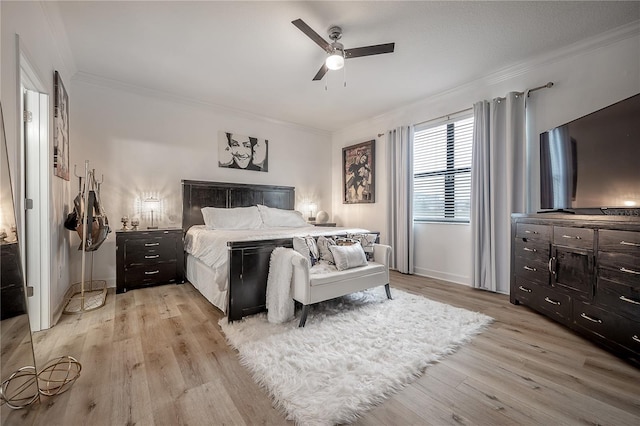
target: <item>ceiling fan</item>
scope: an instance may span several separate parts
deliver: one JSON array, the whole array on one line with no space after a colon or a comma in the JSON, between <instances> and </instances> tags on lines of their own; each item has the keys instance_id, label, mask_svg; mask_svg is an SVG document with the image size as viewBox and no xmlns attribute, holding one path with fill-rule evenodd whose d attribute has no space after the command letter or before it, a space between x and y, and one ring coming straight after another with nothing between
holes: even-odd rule
<instances>
[{"instance_id":1,"label":"ceiling fan","mask_svg":"<svg viewBox=\"0 0 640 426\"><path fill-rule=\"evenodd\" d=\"M327 42L301 19L297 19L291 22L294 25L321 47L328 55L326 60L313 79L314 81L322 79L329 70L338 70L343 68L345 59L388 53L392 53L394 50L395 43L389 43L349 49L345 49L342 43L338 42L342 35L342 29L338 26L333 26L329 28L328 33L329 37L332 41L332 43Z\"/></svg>"}]
</instances>

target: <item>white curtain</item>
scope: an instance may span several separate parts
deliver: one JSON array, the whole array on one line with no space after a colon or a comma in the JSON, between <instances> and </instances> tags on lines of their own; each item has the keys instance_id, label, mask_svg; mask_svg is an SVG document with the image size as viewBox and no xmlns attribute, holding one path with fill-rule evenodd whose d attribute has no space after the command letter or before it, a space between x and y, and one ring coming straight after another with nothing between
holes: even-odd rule
<instances>
[{"instance_id":1,"label":"white curtain","mask_svg":"<svg viewBox=\"0 0 640 426\"><path fill-rule=\"evenodd\" d=\"M393 249L390 267L406 274L413 274L414 270L413 199L413 126L402 126L387 133L389 189L388 206L388 216L389 244Z\"/></svg>"},{"instance_id":2,"label":"white curtain","mask_svg":"<svg viewBox=\"0 0 640 426\"><path fill-rule=\"evenodd\" d=\"M508 293L510 280L510 254L511 240L510 219L511 213L525 212L527 200L526 180L527 174L526 143L525 94L511 92L504 98L497 98L492 101L481 101L474 104L474 124L472 168L471 216L473 269L472 274L472 283L474 287L502 293Z\"/></svg>"}]
</instances>

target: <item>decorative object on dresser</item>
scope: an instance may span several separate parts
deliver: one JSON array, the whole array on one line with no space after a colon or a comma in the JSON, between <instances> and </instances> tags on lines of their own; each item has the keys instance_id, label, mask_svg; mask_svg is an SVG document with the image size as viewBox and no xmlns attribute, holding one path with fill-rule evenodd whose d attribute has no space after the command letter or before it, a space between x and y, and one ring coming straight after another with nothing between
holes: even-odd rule
<instances>
[{"instance_id":1,"label":"decorative object on dresser","mask_svg":"<svg viewBox=\"0 0 640 426\"><path fill-rule=\"evenodd\" d=\"M488 316L436 302L395 288L392 301L388 299L383 287L371 289L319 303L310 307L310 322L301 330L296 319L280 324L269 323L264 313L230 323L223 318L218 322L229 344L237 349L242 364L248 368L256 382L264 385L273 400L275 406L285 412L287 419L302 425L329 425L353 422L360 415L416 379L432 364L454 351L484 329L493 320Z\"/></svg>"},{"instance_id":2,"label":"decorative object on dresser","mask_svg":"<svg viewBox=\"0 0 640 426\"><path fill-rule=\"evenodd\" d=\"M171 283L184 283L184 261L183 234L181 229L153 229L155 230L127 231L116 231L116 292L121 293L133 289L155 285Z\"/></svg>"},{"instance_id":3,"label":"decorative object on dresser","mask_svg":"<svg viewBox=\"0 0 640 426\"><path fill-rule=\"evenodd\" d=\"M342 165L343 181L343 203L347 204L364 203L375 203L375 139L367 142L362 143L343 148L343 160Z\"/></svg>"},{"instance_id":4,"label":"decorative object on dresser","mask_svg":"<svg viewBox=\"0 0 640 426\"><path fill-rule=\"evenodd\" d=\"M329 218L329 216L327 212L321 210L317 212L316 217L315 223L318 224L324 224L328 222Z\"/></svg>"},{"instance_id":5,"label":"decorative object on dresser","mask_svg":"<svg viewBox=\"0 0 640 426\"><path fill-rule=\"evenodd\" d=\"M640 365L640 221L637 217L619 216L597 216L555 214L512 214L511 286L510 299L513 304L524 304L569 327L635 364Z\"/></svg>"}]
</instances>

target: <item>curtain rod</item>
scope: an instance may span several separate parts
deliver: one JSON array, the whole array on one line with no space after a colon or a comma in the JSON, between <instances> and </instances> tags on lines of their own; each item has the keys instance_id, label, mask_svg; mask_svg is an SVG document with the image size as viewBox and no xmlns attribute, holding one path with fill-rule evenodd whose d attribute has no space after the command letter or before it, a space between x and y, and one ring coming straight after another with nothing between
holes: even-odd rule
<instances>
[{"instance_id":1,"label":"curtain rod","mask_svg":"<svg viewBox=\"0 0 640 426\"><path fill-rule=\"evenodd\" d=\"M414 124L414 126L425 124L434 121L440 120L444 118L448 118L451 116L470 111L474 108L471 107L451 113L438 117ZM523 92L516 92L522 95L527 93L527 97L532 92L546 88L550 88L554 86L554 82L549 82L545 84L531 89L526 90ZM379 133L378 136L379 137L383 136L386 133Z\"/></svg>"}]
</instances>

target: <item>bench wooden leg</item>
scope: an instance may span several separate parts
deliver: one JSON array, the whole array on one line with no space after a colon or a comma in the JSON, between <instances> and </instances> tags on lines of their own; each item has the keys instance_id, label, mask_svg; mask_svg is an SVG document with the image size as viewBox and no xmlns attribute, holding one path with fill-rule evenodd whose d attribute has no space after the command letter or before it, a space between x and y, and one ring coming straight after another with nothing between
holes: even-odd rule
<instances>
[{"instance_id":1,"label":"bench wooden leg","mask_svg":"<svg viewBox=\"0 0 640 426\"><path fill-rule=\"evenodd\" d=\"M385 286L386 296L387 294L388 299L392 299L392 297L390 291L390 285L387 283Z\"/></svg>"},{"instance_id":2,"label":"bench wooden leg","mask_svg":"<svg viewBox=\"0 0 640 426\"><path fill-rule=\"evenodd\" d=\"M299 327L304 327L306 322L308 312L309 308L309 305L303 305L301 316L300 320Z\"/></svg>"}]
</instances>

